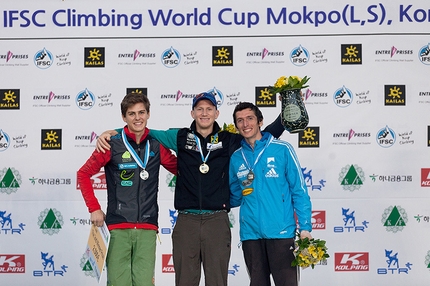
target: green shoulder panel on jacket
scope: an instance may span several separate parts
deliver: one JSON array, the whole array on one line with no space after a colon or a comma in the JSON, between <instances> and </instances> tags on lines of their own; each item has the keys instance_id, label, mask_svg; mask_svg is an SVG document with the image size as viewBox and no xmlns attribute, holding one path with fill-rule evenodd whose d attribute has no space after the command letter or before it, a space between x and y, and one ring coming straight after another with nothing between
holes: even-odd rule
<instances>
[{"instance_id":1,"label":"green shoulder panel on jacket","mask_svg":"<svg viewBox=\"0 0 430 286\"><path fill-rule=\"evenodd\" d=\"M165 147L173 150L177 153L178 152L177 141L177 136L179 129L180 128L170 128L172 129L164 130L156 130L150 129L149 135L158 141Z\"/></svg>"}]
</instances>

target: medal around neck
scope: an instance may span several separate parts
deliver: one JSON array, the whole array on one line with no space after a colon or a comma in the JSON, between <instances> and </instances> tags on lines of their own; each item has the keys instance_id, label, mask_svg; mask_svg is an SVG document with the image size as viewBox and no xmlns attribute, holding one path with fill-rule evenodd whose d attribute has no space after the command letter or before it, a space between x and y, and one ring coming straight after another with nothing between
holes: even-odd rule
<instances>
[{"instance_id":1,"label":"medal around neck","mask_svg":"<svg viewBox=\"0 0 430 286\"><path fill-rule=\"evenodd\" d=\"M145 169L141 171L140 174L140 178L143 180L147 180L149 178L149 174L148 171L146 171Z\"/></svg>"},{"instance_id":2,"label":"medal around neck","mask_svg":"<svg viewBox=\"0 0 430 286\"><path fill-rule=\"evenodd\" d=\"M204 164L201 164L199 168L200 172L204 174L208 173L209 169L209 167L206 163L202 163Z\"/></svg>"},{"instance_id":3,"label":"medal around neck","mask_svg":"<svg viewBox=\"0 0 430 286\"><path fill-rule=\"evenodd\" d=\"M252 171L251 169L247 175L247 180L251 181L252 182L254 180L255 176L253 172Z\"/></svg>"},{"instance_id":4,"label":"medal around neck","mask_svg":"<svg viewBox=\"0 0 430 286\"><path fill-rule=\"evenodd\" d=\"M244 180L243 182L242 180L242 185L246 187L250 186L252 184L252 180Z\"/></svg>"}]
</instances>

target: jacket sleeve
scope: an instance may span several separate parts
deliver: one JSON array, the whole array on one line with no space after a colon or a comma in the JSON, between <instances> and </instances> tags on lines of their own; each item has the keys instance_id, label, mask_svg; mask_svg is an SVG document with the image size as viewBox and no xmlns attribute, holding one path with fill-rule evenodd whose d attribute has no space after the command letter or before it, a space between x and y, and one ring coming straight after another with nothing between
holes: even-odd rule
<instances>
[{"instance_id":1,"label":"jacket sleeve","mask_svg":"<svg viewBox=\"0 0 430 286\"><path fill-rule=\"evenodd\" d=\"M310 199L305 181L302 173L300 164L296 154L292 146L288 142L285 155L286 161L286 170L285 170L291 193L292 197L292 201L293 207L298 219L300 230L312 231L311 216L311 212L312 208Z\"/></svg>"},{"instance_id":2,"label":"jacket sleeve","mask_svg":"<svg viewBox=\"0 0 430 286\"><path fill-rule=\"evenodd\" d=\"M79 187L80 185L81 192L89 212L91 213L97 210L102 209L95 195L91 180L91 177L99 172L101 168L109 162L111 153L109 149L105 153L99 152L95 150L90 157L82 167L78 170L77 175L77 180Z\"/></svg>"},{"instance_id":3,"label":"jacket sleeve","mask_svg":"<svg viewBox=\"0 0 430 286\"><path fill-rule=\"evenodd\" d=\"M165 147L174 150L177 154L178 150L177 141L177 136L179 129L177 128L173 129L172 127L172 129L164 130L156 130L150 129L149 135L154 138L159 142Z\"/></svg>"},{"instance_id":4,"label":"jacket sleeve","mask_svg":"<svg viewBox=\"0 0 430 286\"><path fill-rule=\"evenodd\" d=\"M272 134L275 138L279 138L281 136L285 129L281 122L281 115L279 115L272 123L265 127L264 132L268 132Z\"/></svg>"},{"instance_id":5,"label":"jacket sleeve","mask_svg":"<svg viewBox=\"0 0 430 286\"><path fill-rule=\"evenodd\" d=\"M231 208L240 206L242 201L242 188L233 166L233 158L231 158L230 163L229 170L229 174L230 194L230 204Z\"/></svg>"},{"instance_id":6,"label":"jacket sleeve","mask_svg":"<svg viewBox=\"0 0 430 286\"><path fill-rule=\"evenodd\" d=\"M161 164L164 168L170 172L175 175L177 175L177 158L170 150L166 148L162 145L160 145L160 156Z\"/></svg>"}]
</instances>

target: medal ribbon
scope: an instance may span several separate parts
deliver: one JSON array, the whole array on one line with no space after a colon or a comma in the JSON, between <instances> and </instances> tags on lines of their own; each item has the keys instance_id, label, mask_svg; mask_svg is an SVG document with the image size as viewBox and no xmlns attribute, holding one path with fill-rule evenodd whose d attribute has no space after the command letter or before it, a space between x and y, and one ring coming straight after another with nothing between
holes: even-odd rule
<instances>
[{"instance_id":1,"label":"medal ribbon","mask_svg":"<svg viewBox=\"0 0 430 286\"><path fill-rule=\"evenodd\" d=\"M133 158L140 167L145 170L147 164L149 159L149 157L150 151L149 153L150 147L150 143L148 139L145 148L145 152L144 161L142 162L141 158L138 156L136 152L132 147L126 138L126 135L124 129L122 131L122 136L123 142Z\"/></svg>"},{"instance_id":2,"label":"medal ribbon","mask_svg":"<svg viewBox=\"0 0 430 286\"><path fill-rule=\"evenodd\" d=\"M199 138L194 134L193 134L196 141L199 147L199 151L201 156L201 158L204 164L206 164L206 162L209 156L212 149L212 148L209 149L207 154L205 158L203 155L203 153L201 144ZM217 132L214 136L214 138L211 143L212 145L214 141L215 143L218 136L218 134Z\"/></svg>"},{"instance_id":3,"label":"medal ribbon","mask_svg":"<svg viewBox=\"0 0 430 286\"><path fill-rule=\"evenodd\" d=\"M259 160L261 156L264 152L265 150L272 141L273 139L273 137L271 137L266 143L263 149L264 150L261 150L256 159L254 163L252 168L250 168L250 165L247 160L243 151L243 148L240 149L241 151L242 156L249 171L252 172L254 168Z\"/></svg>"}]
</instances>

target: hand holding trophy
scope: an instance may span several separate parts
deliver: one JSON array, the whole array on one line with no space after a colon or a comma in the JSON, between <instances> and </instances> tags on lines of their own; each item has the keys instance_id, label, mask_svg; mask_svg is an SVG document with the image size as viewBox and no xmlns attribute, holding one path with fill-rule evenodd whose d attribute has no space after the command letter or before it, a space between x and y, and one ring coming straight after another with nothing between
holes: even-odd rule
<instances>
[{"instance_id":1,"label":"hand holding trophy","mask_svg":"<svg viewBox=\"0 0 430 286\"><path fill-rule=\"evenodd\" d=\"M281 76L271 88L271 93L275 94L279 93L281 96L281 100L282 104L281 109L281 115L282 123L287 131L291 133L296 133L305 129L309 122L309 118L301 95L301 89L308 87L306 84L310 78L306 76L303 79L297 76Z\"/></svg>"}]
</instances>

